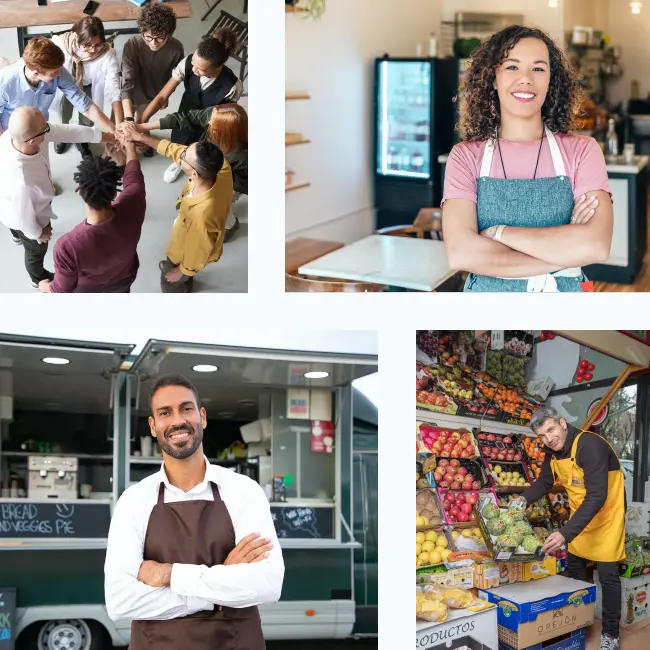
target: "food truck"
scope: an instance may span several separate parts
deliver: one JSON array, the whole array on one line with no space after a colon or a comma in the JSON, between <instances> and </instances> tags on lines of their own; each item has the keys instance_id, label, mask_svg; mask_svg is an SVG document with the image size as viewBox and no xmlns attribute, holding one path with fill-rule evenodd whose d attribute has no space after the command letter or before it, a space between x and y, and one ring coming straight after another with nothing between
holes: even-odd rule
<instances>
[{"instance_id":1,"label":"food truck","mask_svg":"<svg viewBox=\"0 0 650 650\"><path fill-rule=\"evenodd\" d=\"M163 458L147 424L150 390L159 375L178 372L192 380L209 417L204 436L204 451L210 460L259 481L268 496L286 566L281 602L259 607L266 639L345 638L354 634L377 634L377 415L373 404L351 386L354 380L377 372L376 355L284 350L151 340L136 355L132 345L0 335L0 590L9 604L15 599L11 634L18 648L97 650L129 644L130 622L109 620L104 603L103 570L108 531L113 505L126 488L158 470Z\"/></svg>"}]
</instances>

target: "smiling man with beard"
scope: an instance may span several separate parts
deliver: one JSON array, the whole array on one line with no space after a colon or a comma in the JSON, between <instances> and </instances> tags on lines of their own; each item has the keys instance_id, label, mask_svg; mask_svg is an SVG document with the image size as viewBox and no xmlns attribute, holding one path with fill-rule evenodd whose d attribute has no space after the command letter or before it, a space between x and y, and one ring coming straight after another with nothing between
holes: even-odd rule
<instances>
[{"instance_id":1,"label":"smiling man with beard","mask_svg":"<svg viewBox=\"0 0 650 650\"><path fill-rule=\"evenodd\" d=\"M152 392L149 425L163 452L163 463L159 472L128 488L117 502L111 522L105 566L106 611L113 620L132 620L130 650L176 650L184 646L197 650L263 650L265 646L257 604L279 601L284 574L284 565L267 498L259 485L247 477L210 463L204 455L202 441L207 422L206 410L200 407L196 388L182 375L168 375L157 379Z\"/></svg>"}]
</instances>

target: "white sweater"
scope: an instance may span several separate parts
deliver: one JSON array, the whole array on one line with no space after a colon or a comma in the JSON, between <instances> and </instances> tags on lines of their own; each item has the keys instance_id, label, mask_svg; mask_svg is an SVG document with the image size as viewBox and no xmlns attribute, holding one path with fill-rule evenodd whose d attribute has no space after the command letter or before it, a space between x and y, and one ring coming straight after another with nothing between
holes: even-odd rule
<instances>
[{"instance_id":1,"label":"white sweater","mask_svg":"<svg viewBox=\"0 0 650 650\"><path fill-rule=\"evenodd\" d=\"M52 209L52 203L54 192L48 159L44 153L50 142L101 142L102 130L84 126L50 123L50 131L46 136L39 152L33 155L24 154L14 148L10 133L6 130L0 137L0 202L0 221L9 228L23 232L30 239L37 240L41 235L43 229L53 220L57 218Z\"/></svg>"}]
</instances>

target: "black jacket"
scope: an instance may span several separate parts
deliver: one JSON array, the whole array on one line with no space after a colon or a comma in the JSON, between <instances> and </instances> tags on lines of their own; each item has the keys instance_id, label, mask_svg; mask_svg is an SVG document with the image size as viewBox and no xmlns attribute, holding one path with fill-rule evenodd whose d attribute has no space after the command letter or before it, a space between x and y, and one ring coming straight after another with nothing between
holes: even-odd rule
<instances>
[{"instance_id":1,"label":"black jacket","mask_svg":"<svg viewBox=\"0 0 650 650\"><path fill-rule=\"evenodd\" d=\"M620 463L611 447L599 436L587 433L579 439L576 454L576 463L584 472L584 479L586 494L584 501L571 518L559 531L568 543L574 540L592 520L602 508L607 498L608 488L608 472L622 469ZM568 433L564 448L557 452L547 447L543 449L546 455L539 478L523 494L529 504L548 494L555 483L550 463L553 454L557 460L569 458L575 438L581 432L576 428L568 424Z\"/></svg>"}]
</instances>

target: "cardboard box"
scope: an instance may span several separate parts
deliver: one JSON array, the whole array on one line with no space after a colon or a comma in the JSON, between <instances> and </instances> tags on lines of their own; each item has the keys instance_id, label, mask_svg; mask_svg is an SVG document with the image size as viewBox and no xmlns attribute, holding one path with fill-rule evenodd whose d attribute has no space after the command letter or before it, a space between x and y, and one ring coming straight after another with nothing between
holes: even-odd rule
<instances>
[{"instance_id":1,"label":"cardboard box","mask_svg":"<svg viewBox=\"0 0 650 650\"><path fill-rule=\"evenodd\" d=\"M502 641L516 650L522 650L593 623L596 594L596 587L592 584L558 576L552 576L544 580L531 583L520 583L489 590L479 590L479 597L497 605L498 626L515 633Z\"/></svg>"},{"instance_id":2,"label":"cardboard box","mask_svg":"<svg viewBox=\"0 0 650 650\"><path fill-rule=\"evenodd\" d=\"M627 627L639 621L650 619L650 576L643 576L629 579L621 578L622 591L621 596L621 618L620 623L621 627ZM595 618L602 618L602 589L596 570L594 577L596 584L596 589Z\"/></svg>"},{"instance_id":3,"label":"cardboard box","mask_svg":"<svg viewBox=\"0 0 650 650\"><path fill-rule=\"evenodd\" d=\"M625 519L626 535L636 535L641 537L650 535L650 503L638 502L628 502Z\"/></svg>"},{"instance_id":4,"label":"cardboard box","mask_svg":"<svg viewBox=\"0 0 650 650\"><path fill-rule=\"evenodd\" d=\"M584 627L545 643L538 644L525 649L526 650L584 650L586 646L586 628ZM499 645L499 650L511 650L510 646L500 642Z\"/></svg>"},{"instance_id":5,"label":"cardboard box","mask_svg":"<svg viewBox=\"0 0 650 650\"><path fill-rule=\"evenodd\" d=\"M527 582L531 580L535 580L552 576L557 575L557 561L555 557L547 557L546 559L540 562L523 563L523 574L522 581Z\"/></svg>"},{"instance_id":6,"label":"cardboard box","mask_svg":"<svg viewBox=\"0 0 650 650\"><path fill-rule=\"evenodd\" d=\"M416 621L416 649L424 650L498 650L497 617L496 607L492 606L477 613L466 609L460 610L449 610L449 618L443 623L429 623L422 621Z\"/></svg>"}]
</instances>

